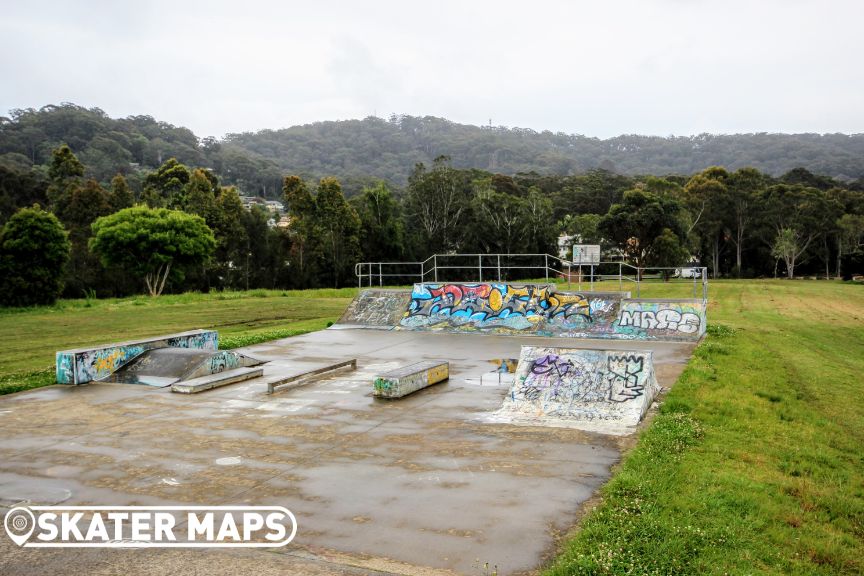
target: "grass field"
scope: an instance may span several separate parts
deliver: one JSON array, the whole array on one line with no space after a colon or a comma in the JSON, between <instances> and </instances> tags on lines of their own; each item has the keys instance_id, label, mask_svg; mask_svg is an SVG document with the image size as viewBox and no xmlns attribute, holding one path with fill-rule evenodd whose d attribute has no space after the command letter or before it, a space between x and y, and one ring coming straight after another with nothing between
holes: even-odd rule
<instances>
[{"instance_id":1,"label":"grass field","mask_svg":"<svg viewBox=\"0 0 864 576\"><path fill-rule=\"evenodd\" d=\"M711 284L708 335L655 418L604 489L602 501L564 542L561 551L546 574L864 574L864 398L864 286L822 281L719 281ZM60 349L197 328L218 328L223 343L232 346L319 329L339 317L355 289L281 293L261 291L97 301L63 301L54 307L0 312L0 393L53 381L53 353ZM654 284L643 290L642 296L683 296L681 286ZM616 290L617 283L594 288Z\"/></svg>"},{"instance_id":2,"label":"grass field","mask_svg":"<svg viewBox=\"0 0 864 576\"><path fill-rule=\"evenodd\" d=\"M153 298L145 297L97 300L62 300L54 306L25 309L0 309L0 394L51 384L54 380L54 353L59 350L140 338L199 328L219 330L221 348L231 348L322 329L339 317L357 289L319 290L285 292L258 290L247 292L169 295Z\"/></svg>"},{"instance_id":3,"label":"grass field","mask_svg":"<svg viewBox=\"0 0 864 576\"><path fill-rule=\"evenodd\" d=\"M708 336L667 398L659 414L603 490L603 500L565 545L547 574L864 574L864 286L822 281L723 281L711 284Z\"/></svg>"}]
</instances>

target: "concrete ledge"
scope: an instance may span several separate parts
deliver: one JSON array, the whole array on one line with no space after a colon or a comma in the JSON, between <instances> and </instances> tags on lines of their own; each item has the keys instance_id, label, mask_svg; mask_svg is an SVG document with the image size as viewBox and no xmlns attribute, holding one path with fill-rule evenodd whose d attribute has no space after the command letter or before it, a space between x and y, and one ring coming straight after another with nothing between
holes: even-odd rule
<instances>
[{"instance_id":1,"label":"concrete ledge","mask_svg":"<svg viewBox=\"0 0 864 576\"><path fill-rule=\"evenodd\" d=\"M171 391L186 394L191 394L259 377L263 374L263 368L237 368L219 373L208 375L176 383L171 386Z\"/></svg>"},{"instance_id":2,"label":"concrete ledge","mask_svg":"<svg viewBox=\"0 0 864 576\"><path fill-rule=\"evenodd\" d=\"M449 379L449 362L432 360L412 364L387 372L376 377L373 383L373 396L387 398L400 398L421 389L445 380Z\"/></svg>"},{"instance_id":3,"label":"concrete ledge","mask_svg":"<svg viewBox=\"0 0 864 576\"><path fill-rule=\"evenodd\" d=\"M311 379L316 376L346 369L357 370L357 358L349 360L288 376L276 378L267 383L268 390L268 394L272 394L280 390L285 390L310 383Z\"/></svg>"}]
</instances>

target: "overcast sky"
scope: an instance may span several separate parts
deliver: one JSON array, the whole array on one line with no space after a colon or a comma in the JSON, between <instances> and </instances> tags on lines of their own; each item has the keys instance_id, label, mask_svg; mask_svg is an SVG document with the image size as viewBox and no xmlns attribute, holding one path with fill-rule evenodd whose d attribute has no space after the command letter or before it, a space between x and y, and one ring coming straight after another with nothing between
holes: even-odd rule
<instances>
[{"instance_id":1,"label":"overcast sky","mask_svg":"<svg viewBox=\"0 0 864 576\"><path fill-rule=\"evenodd\" d=\"M3 0L0 15L0 112L66 101L102 109L112 117L142 114L189 128L202 137L330 120L399 114L440 116L462 123L531 128L606 137L627 133L666 135L751 132L864 132L864 3L860 0L624 0L485 2L338 1L93 1Z\"/></svg>"}]
</instances>

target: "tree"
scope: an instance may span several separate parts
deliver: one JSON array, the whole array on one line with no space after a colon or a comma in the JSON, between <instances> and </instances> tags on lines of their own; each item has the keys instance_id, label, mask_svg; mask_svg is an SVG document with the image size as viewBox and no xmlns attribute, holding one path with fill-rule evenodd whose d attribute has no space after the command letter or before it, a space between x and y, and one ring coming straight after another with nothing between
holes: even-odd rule
<instances>
[{"instance_id":1,"label":"tree","mask_svg":"<svg viewBox=\"0 0 864 576\"><path fill-rule=\"evenodd\" d=\"M496 191L486 179L475 183L477 190L470 206L474 216L473 221L470 226L471 233L482 252L508 254L522 251L518 248L524 244L526 233L526 201L522 197Z\"/></svg>"},{"instance_id":2,"label":"tree","mask_svg":"<svg viewBox=\"0 0 864 576\"><path fill-rule=\"evenodd\" d=\"M216 262L221 271L220 275L224 283L231 287L240 288L246 285L247 270L251 249L248 236L242 222L245 210L234 186L222 188L216 202L216 214L213 229L217 240L216 257Z\"/></svg>"},{"instance_id":3,"label":"tree","mask_svg":"<svg viewBox=\"0 0 864 576\"><path fill-rule=\"evenodd\" d=\"M46 192L48 181L37 171L27 168L23 171L0 164L0 226L6 222L11 216L21 208L31 206L38 203L43 206L48 206Z\"/></svg>"},{"instance_id":4,"label":"tree","mask_svg":"<svg viewBox=\"0 0 864 576\"><path fill-rule=\"evenodd\" d=\"M111 190L109 196L109 202L111 209L115 212L132 206L134 202L134 198L126 180L122 174L116 174L111 181Z\"/></svg>"},{"instance_id":5,"label":"tree","mask_svg":"<svg viewBox=\"0 0 864 576\"><path fill-rule=\"evenodd\" d=\"M103 272L98 260L88 249L88 241L92 234L91 225L96 218L110 214L112 210L109 194L93 179L80 184L71 184L67 190L67 200L54 211L68 231L71 244L70 260L66 268L65 293L72 296L81 296L84 292L97 288L104 289L105 285Z\"/></svg>"},{"instance_id":6,"label":"tree","mask_svg":"<svg viewBox=\"0 0 864 576\"><path fill-rule=\"evenodd\" d=\"M813 242L823 231L823 216L827 213L826 194L818 189L799 185L778 184L769 187L758 196L758 211L760 215L761 233L763 240L771 249L773 258L782 259L787 263L787 272L791 278L794 273L794 269Z\"/></svg>"},{"instance_id":7,"label":"tree","mask_svg":"<svg viewBox=\"0 0 864 576\"><path fill-rule=\"evenodd\" d=\"M221 190L218 185L218 180L211 179L207 171L199 168L193 171L186 189L186 195L187 205L185 209L187 212L201 216L207 222L208 226L213 227L216 219L217 205L217 197Z\"/></svg>"},{"instance_id":8,"label":"tree","mask_svg":"<svg viewBox=\"0 0 864 576\"><path fill-rule=\"evenodd\" d=\"M864 215L852 214L844 214L837 222L837 227L839 231L838 240L838 253L837 276L841 277L841 266L840 262L843 254L853 254L860 253L864 248Z\"/></svg>"},{"instance_id":9,"label":"tree","mask_svg":"<svg viewBox=\"0 0 864 576\"><path fill-rule=\"evenodd\" d=\"M54 215L36 207L18 210L0 230L0 304L7 306L26 306L53 303L62 291L63 269L69 257L70 245L62 225Z\"/></svg>"},{"instance_id":10,"label":"tree","mask_svg":"<svg viewBox=\"0 0 864 576\"><path fill-rule=\"evenodd\" d=\"M615 242L632 260L636 267L643 267L650 262L650 256L654 242L667 229L680 239L686 233L682 223L682 208L679 202L671 198L662 197L639 190L625 192L622 203L613 205L606 215L602 217L598 225L598 230L603 236Z\"/></svg>"},{"instance_id":11,"label":"tree","mask_svg":"<svg viewBox=\"0 0 864 576\"><path fill-rule=\"evenodd\" d=\"M187 204L186 189L191 177L189 169L173 157L163 163L156 172L147 175L144 181L144 188L141 199L150 207L161 207L166 206L173 209L185 209Z\"/></svg>"},{"instance_id":12,"label":"tree","mask_svg":"<svg viewBox=\"0 0 864 576\"><path fill-rule=\"evenodd\" d=\"M765 188L767 184L767 178L754 168L742 168L729 175L726 181L729 201L732 208L729 220L731 227L728 235L736 247L736 260L735 273L739 278L742 272L743 262L743 252L748 228L753 219L753 208L759 195Z\"/></svg>"},{"instance_id":13,"label":"tree","mask_svg":"<svg viewBox=\"0 0 864 576\"><path fill-rule=\"evenodd\" d=\"M556 233L552 199L541 193L538 188L530 187L523 206L526 230L526 252L540 254L553 253L556 245Z\"/></svg>"},{"instance_id":14,"label":"tree","mask_svg":"<svg viewBox=\"0 0 864 576\"><path fill-rule=\"evenodd\" d=\"M56 213L62 212L69 201L73 189L81 183L84 173L84 167L69 147L64 144L52 151L52 158L48 168L49 184L47 191L49 202L49 207Z\"/></svg>"},{"instance_id":15,"label":"tree","mask_svg":"<svg viewBox=\"0 0 864 576\"><path fill-rule=\"evenodd\" d=\"M787 277L790 279L794 278L794 272L796 261L807 248L809 241L802 243L802 239L800 235L796 230L789 228L783 228L778 231L771 249L772 256L778 259L782 259L786 263Z\"/></svg>"},{"instance_id":16,"label":"tree","mask_svg":"<svg viewBox=\"0 0 864 576\"><path fill-rule=\"evenodd\" d=\"M199 265L211 255L216 244L212 232L201 217L183 212L165 209L154 209L144 206L135 206L98 219L92 225L93 237L90 241L90 248L98 255L105 266L120 267L143 278L150 296L161 295L170 274L179 282L183 279L183 270Z\"/></svg>"},{"instance_id":17,"label":"tree","mask_svg":"<svg viewBox=\"0 0 864 576\"><path fill-rule=\"evenodd\" d=\"M360 218L361 230L360 234L361 244L361 249L364 260L373 262L377 261L398 260L404 256L404 224L401 218L399 206L387 184L382 181L373 186L364 187L359 195L351 199L351 204Z\"/></svg>"},{"instance_id":18,"label":"tree","mask_svg":"<svg viewBox=\"0 0 864 576\"><path fill-rule=\"evenodd\" d=\"M679 238L673 231L668 228L664 228L660 235L655 238L652 244L651 250L647 258L648 263L653 266L664 268L675 268L686 262L689 257L689 253L682 244ZM671 272L670 270L663 270L662 275L667 282Z\"/></svg>"},{"instance_id":19,"label":"tree","mask_svg":"<svg viewBox=\"0 0 864 576\"><path fill-rule=\"evenodd\" d=\"M699 233L708 246L712 261L711 267L714 278L718 276L720 269L720 240L729 212L729 198L727 184L729 174L724 168L715 166L709 168L694 176L690 179L684 188L684 202L690 213L691 219L686 234Z\"/></svg>"},{"instance_id":20,"label":"tree","mask_svg":"<svg viewBox=\"0 0 864 576\"><path fill-rule=\"evenodd\" d=\"M424 256L436 252L458 251L462 239L459 232L466 209L470 203L471 193L470 184L463 180L458 172L449 165L450 157L440 156L435 159L431 170L427 170L424 164L418 162L409 180L406 204L409 218L413 221L413 226L419 233Z\"/></svg>"},{"instance_id":21,"label":"tree","mask_svg":"<svg viewBox=\"0 0 864 576\"><path fill-rule=\"evenodd\" d=\"M598 228L602 216L598 214L593 214L587 213L576 216L568 215L562 220L558 224L561 233L569 236L573 236L575 243L586 244L601 244L601 237Z\"/></svg>"},{"instance_id":22,"label":"tree","mask_svg":"<svg viewBox=\"0 0 864 576\"><path fill-rule=\"evenodd\" d=\"M315 200L317 223L321 230L322 243L325 248L323 254L324 264L332 270L334 287L339 287L341 279L347 276L360 254L359 243L360 220L356 213L346 201L342 192L340 182L335 178L321 178Z\"/></svg>"},{"instance_id":23,"label":"tree","mask_svg":"<svg viewBox=\"0 0 864 576\"><path fill-rule=\"evenodd\" d=\"M316 274L316 264L317 256L320 252L320 242L317 221L315 200L303 179L295 175L289 175L284 178L283 185L283 201L290 220L288 235L291 242L291 252L293 259L297 264L297 272L293 276L299 287L307 287L311 285Z\"/></svg>"}]
</instances>

